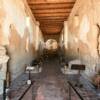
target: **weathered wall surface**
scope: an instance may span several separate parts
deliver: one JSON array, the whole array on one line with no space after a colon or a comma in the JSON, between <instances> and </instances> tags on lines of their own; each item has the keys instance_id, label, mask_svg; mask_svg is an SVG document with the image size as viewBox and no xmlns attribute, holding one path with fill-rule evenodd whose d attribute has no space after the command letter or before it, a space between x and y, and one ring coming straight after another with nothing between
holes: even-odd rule
<instances>
[{"instance_id":1,"label":"weathered wall surface","mask_svg":"<svg viewBox=\"0 0 100 100\"><path fill-rule=\"evenodd\" d=\"M13 79L15 78L23 72L26 64L29 64L37 55L36 51L37 39L38 37L36 36L37 32L41 32L36 30L38 29L35 27L39 27L34 17L32 17L32 15L29 9L25 0L0 0L0 45L6 45L9 57L10 57L9 64L8 63L11 72L12 78Z\"/></svg>"},{"instance_id":2,"label":"weathered wall surface","mask_svg":"<svg viewBox=\"0 0 100 100\"><path fill-rule=\"evenodd\" d=\"M72 11L68 20L68 22L66 22L66 24L69 30L68 31L68 41L66 41L68 45L68 48L66 48L66 53L67 57L71 59L75 59L77 58L81 59L82 63L86 64L87 68L86 72L89 76L93 76L96 72L97 73L100 68L100 63L99 65L100 59L99 60L100 46L100 38L99 33L100 35L100 28L99 30L100 24L100 0L77 0Z\"/></svg>"}]
</instances>

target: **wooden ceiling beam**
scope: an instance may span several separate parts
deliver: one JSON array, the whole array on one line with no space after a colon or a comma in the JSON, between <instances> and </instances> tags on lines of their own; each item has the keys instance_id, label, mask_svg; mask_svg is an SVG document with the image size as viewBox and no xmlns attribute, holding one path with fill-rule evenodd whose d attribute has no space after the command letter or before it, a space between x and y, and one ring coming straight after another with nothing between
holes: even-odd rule
<instances>
[{"instance_id":1,"label":"wooden ceiling beam","mask_svg":"<svg viewBox=\"0 0 100 100\"><path fill-rule=\"evenodd\" d=\"M47 31L58 31L59 30L60 31L63 27L63 25L59 26L46 26L48 27L44 26L40 26L41 29Z\"/></svg>"},{"instance_id":2,"label":"wooden ceiling beam","mask_svg":"<svg viewBox=\"0 0 100 100\"><path fill-rule=\"evenodd\" d=\"M45 4L56 3L54 4L59 3L75 3L76 0L28 0L28 3L31 4Z\"/></svg>"},{"instance_id":3,"label":"wooden ceiling beam","mask_svg":"<svg viewBox=\"0 0 100 100\"><path fill-rule=\"evenodd\" d=\"M49 37L53 35L53 36L56 35L60 35L60 33L58 32L51 33L43 32L44 37L45 35L49 35Z\"/></svg>"},{"instance_id":4,"label":"wooden ceiling beam","mask_svg":"<svg viewBox=\"0 0 100 100\"><path fill-rule=\"evenodd\" d=\"M44 30L45 28L45 31L58 31L59 29L59 31L63 28L59 28L53 27L55 28L51 27L53 28L49 28L39 27Z\"/></svg>"},{"instance_id":5,"label":"wooden ceiling beam","mask_svg":"<svg viewBox=\"0 0 100 100\"><path fill-rule=\"evenodd\" d=\"M63 28L58 29L54 28L51 29L49 27L47 30L44 28L39 28L41 29L47 32L55 31L59 31ZM44 30L44 29L45 29L46 30Z\"/></svg>"},{"instance_id":6,"label":"wooden ceiling beam","mask_svg":"<svg viewBox=\"0 0 100 100\"><path fill-rule=\"evenodd\" d=\"M48 31L57 30L59 30L63 28L61 27L41 27L39 28L44 29Z\"/></svg>"},{"instance_id":7,"label":"wooden ceiling beam","mask_svg":"<svg viewBox=\"0 0 100 100\"><path fill-rule=\"evenodd\" d=\"M62 30L60 29L61 30L54 29L50 30L52 29L44 30L43 28L43 32L51 33L56 32L54 33L59 32Z\"/></svg>"},{"instance_id":8,"label":"wooden ceiling beam","mask_svg":"<svg viewBox=\"0 0 100 100\"><path fill-rule=\"evenodd\" d=\"M42 23L47 22L47 23L50 22L48 23L53 22L62 22L67 21L67 18L64 18L60 19L62 18L58 19L45 19L41 18L43 19L35 19L38 21L42 24Z\"/></svg>"},{"instance_id":9,"label":"wooden ceiling beam","mask_svg":"<svg viewBox=\"0 0 100 100\"><path fill-rule=\"evenodd\" d=\"M46 22L40 22L40 24L45 25L62 25L64 23L62 22L50 22L44 23Z\"/></svg>"},{"instance_id":10,"label":"wooden ceiling beam","mask_svg":"<svg viewBox=\"0 0 100 100\"><path fill-rule=\"evenodd\" d=\"M41 31L44 33L57 33L61 32L62 28L61 30L49 30L48 31L46 30Z\"/></svg>"},{"instance_id":11,"label":"wooden ceiling beam","mask_svg":"<svg viewBox=\"0 0 100 100\"><path fill-rule=\"evenodd\" d=\"M52 34L49 35L53 36L59 36L61 34L57 35L59 34L53 34L55 35ZM45 34L44 38L46 36L50 36L48 35L50 34ZM44 35L44 34L43 33L43 35Z\"/></svg>"},{"instance_id":12,"label":"wooden ceiling beam","mask_svg":"<svg viewBox=\"0 0 100 100\"><path fill-rule=\"evenodd\" d=\"M42 27L42 26L39 28L44 29L48 31L57 30L61 30L63 28L61 26L57 27Z\"/></svg>"},{"instance_id":13,"label":"wooden ceiling beam","mask_svg":"<svg viewBox=\"0 0 100 100\"><path fill-rule=\"evenodd\" d=\"M52 16L54 17L50 16L45 17L41 16L37 16L37 18L35 15L36 19L41 20L50 20L48 21L53 20L66 20L68 16Z\"/></svg>"},{"instance_id":14,"label":"wooden ceiling beam","mask_svg":"<svg viewBox=\"0 0 100 100\"><path fill-rule=\"evenodd\" d=\"M58 35L59 37L60 33L58 32L58 33L43 33L44 36L46 36L47 35L48 36L49 35L49 38L56 38L54 37L55 35ZM53 34L53 37L52 37ZM44 37L44 38L46 38Z\"/></svg>"},{"instance_id":15,"label":"wooden ceiling beam","mask_svg":"<svg viewBox=\"0 0 100 100\"><path fill-rule=\"evenodd\" d=\"M40 26L45 26L46 28L47 25L52 26L58 26L56 25L60 26L64 26L63 23L54 23L56 24L51 23L50 25L50 23L44 24L46 23L41 24L40 22Z\"/></svg>"},{"instance_id":16,"label":"wooden ceiling beam","mask_svg":"<svg viewBox=\"0 0 100 100\"><path fill-rule=\"evenodd\" d=\"M55 9L72 9L72 7L62 7L64 6L60 7L54 6L56 7L52 7L42 8L36 7L38 8L33 7L29 7L33 10L41 10L50 9L48 10Z\"/></svg>"},{"instance_id":17,"label":"wooden ceiling beam","mask_svg":"<svg viewBox=\"0 0 100 100\"><path fill-rule=\"evenodd\" d=\"M60 33L60 31L50 31L52 32L48 31L49 32L45 31L42 31L44 35L45 33L46 35L49 34L53 34L51 35L56 34Z\"/></svg>"},{"instance_id":18,"label":"wooden ceiling beam","mask_svg":"<svg viewBox=\"0 0 100 100\"><path fill-rule=\"evenodd\" d=\"M63 24L64 23L60 23L54 22L56 23L52 22L54 23L48 22L50 23L43 23L41 24L40 22L40 26L45 26L46 28L47 24L49 26L62 26Z\"/></svg>"},{"instance_id":19,"label":"wooden ceiling beam","mask_svg":"<svg viewBox=\"0 0 100 100\"><path fill-rule=\"evenodd\" d=\"M50 35L49 34L55 35L53 34L58 34L59 33L60 35L60 31L58 31L54 32L56 31L49 32L43 31L42 30L43 34L48 35L46 34Z\"/></svg>"},{"instance_id":20,"label":"wooden ceiling beam","mask_svg":"<svg viewBox=\"0 0 100 100\"><path fill-rule=\"evenodd\" d=\"M65 8L72 8L74 4L68 4L62 3L64 4L51 4L39 5L30 5L30 8L34 10L35 10L39 9L37 10L50 9L57 9L55 8L60 9L62 9L62 7Z\"/></svg>"},{"instance_id":21,"label":"wooden ceiling beam","mask_svg":"<svg viewBox=\"0 0 100 100\"><path fill-rule=\"evenodd\" d=\"M50 25L54 26L58 25L62 26L63 25L63 21L62 23L56 22L49 22L45 23L40 23L40 26L48 26L46 25L52 26Z\"/></svg>"},{"instance_id":22,"label":"wooden ceiling beam","mask_svg":"<svg viewBox=\"0 0 100 100\"><path fill-rule=\"evenodd\" d=\"M63 29L61 28L44 28L40 27L40 29L42 29L44 31L48 32L55 31L59 31Z\"/></svg>"},{"instance_id":23,"label":"wooden ceiling beam","mask_svg":"<svg viewBox=\"0 0 100 100\"><path fill-rule=\"evenodd\" d=\"M60 9L54 9L50 10L44 9L46 10L32 10L33 14L49 14L47 13L51 14L56 13L62 13L60 14L65 13L70 13L71 9L70 10L68 9L62 9L64 10Z\"/></svg>"},{"instance_id":24,"label":"wooden ceiling beam","mask_svg":"<svg viewBox=\"0 0 100 100\"><path fill-rule=\"evenodd\" d=\"M58 2L54 3L56 2L43 3L41 4L40 2L36 3L34 3L28 2L28 3L30 6L34 5L36 6L40 5L38 6L44 5L42 6L49 5L50 6L59 5L57 6L62 5L67 5L65 4L70 5L72 4L72 5L76 3L74 2Z\"/></svg>"},{"instance_id":25,"label":"wooden ceiling beam","mask_svg":"<svg viewBox=\"0 0 100 100\"><path fill-rule=\"evenodd\" d=\"M66 21L74 5L76 0L27 0L30 7L37 21L39 21L40 25L40 29L42 30L43 34L53 35L55 34L59 35L61 31L63 28L63 22Z\"/></svg>"},{"instance_id":26,"label":"wooden ceiling beam","mask_svg":"<svg viewBox=\"0 0 100 100\"><path fill-rule=\"evenodd\" d=\"M58 17L56 16L60 17L64 17L69 16L69 13L55 13L51 14L47 13L49 14L35 14L33 15L37 18L38 17Z\"/></svg>"},{"instance_id":27,"label":"wooden ceiling beam","mask_svg":"<svg viewBox=\"0 0 100 100\"><path fill-rule=\"evenodd\" d=\"M41 24L44 25L62 25L63 23L64 22L59 20L57 21L53 20L55 21L46 20L48 21L40 21L40 26Z\"/></svg>"},{"instance_id":28,"label":"wooden ceiling beam","mask_svg":"<svg viewBox=\"0 0 100 100\"><path fill-rule=\"evenodd\" d=\"M63 25L57 25L59 26L55 25L51 26L53 25L49 25L46 27L46 25L41 25L40 27L46 28L45 27L48 28L56 28L54 27L59 28L63 27Z\"/></svg>"},{"instance_id":29,"label":"wooden ceiling beam","mask_svg":"<svg viewBox=\"0 0 100 100\"><path fill-rule=\"evenodd\" d=\"M39 19L41 20L38 22L42 23L50 23L57 22L61 23L65 20L63 19Z\"/></svg>"},{"instance_id":30,"label":"wooden ceiling beam","mask_svg":"<svg viewBox=\"0 0 100 100\"><path fill-rule=\"evenodd\" d=\"M44 20L39 22L41 23L39 24L51 24L49 25L54 24L62 24L63 22L63 20L53 20L49 21L51 20L45 20L47 21Z\"/></svg>"}]
</instances>

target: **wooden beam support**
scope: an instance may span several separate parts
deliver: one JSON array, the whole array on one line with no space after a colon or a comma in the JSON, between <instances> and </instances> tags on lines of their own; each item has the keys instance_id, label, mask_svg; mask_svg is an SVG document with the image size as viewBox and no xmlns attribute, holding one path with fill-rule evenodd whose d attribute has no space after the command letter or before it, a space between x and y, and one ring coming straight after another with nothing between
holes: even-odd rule
<instances>
[{"instance_id":1,"label":"wooden beam support","mask_svg":"<svg viewBox=\"0 0 100 100\"><path fill-rule=\"evenodd\" d=\"M46 32L46 36L48 34L53 34L51 35L56 34L60 33L60 31L54 31L50 32L42 31L44 35Z\"/></svg>"},{"instance_id":2,"label":"wooden beam support","mask_svg":"<svg viewBox=\"0 0 100 100\"><path fill-rule=\"evenodd\" d=\"M42 27L42 26L39 28L44 29L48 31L57 30L63 29L62 28L62 26L56 27Z\"/></svg>"},{"instance_id":3,"label":"wooden beam support","mask_svg":"<svg viewBox=\"0 0 100 100\"><path fill-rule=\"evenodd\" d=\"M51 14L47 13L49 14L34 14L34 15L36 18L41 17L64 17L69 16L69 13L55 13Z\"/></svg>"},{"instance_id":4,"label":"wooden beam support","mask_svg":"<svg viewBox=\"0 0 100 100\"><path fill-rule=\"evenodd\" d=\"M59 9L62 9L62 7L65 8L73 8L74 3L70 4L62 3L63 4L59 4L61 3L57 4L53 3L55 4L40 4L42 5L36 4L38 5L31 4L29 5L31 9L35 10L39 9L37 10L50 9L57 9L55 8Z\"/></svg>"},{"instance_id":5,"label":"wooden beam support","mask_svg":"<svg viewBox=\"0 0 100 100\"><path fill-rule=\"evenodd\" d=\"M47 30L41 29L43 32L50 33L57 33L61 31L63 29L56 30L58 29L54 30L56 29L49 30L51 29Z\"/></svg>"},{"instance_id":6,"label":"wooden beam support","mask_svg":"<svg viewBox=\"0 0 100 100\"><path fill-rule=\"evenodd\" d=\"M44 5L53 5L51 6L55 5L59 5L57 6L62 5L67 5L65 4L69 5L73 4L72 5L76 3L74 2L55 2L57 3L53 2L43 3L37 2L39 3L33 3L29 2L27 3L31 6L34 5L38 6L37 5L41 6L40 5L46 6Z\"/></svg>"},{"instance_id":7,"label":"wooden beam support","mask_svg":"<svg viewBox=\"0 0 100 100\"><path fill-rule=\"evenodd\" d=\"M44 9L46 10L32 10L33 14L46 14L50 13L48 14L58 13L62 14L65 13L63 14L70 13L71 12L71 8L70 10L68 9L54 9L50 10Z\"/></svg>"},{"instance_id":8,"label":"wooden beam support","mask_svg":"<svg viewBox=\"0 0 100 100\"><path fill-rule=\"evenodd\" d=\"M59 37L61 35L59 34L44 34L43 33L44 37L50 36L54 37L52 36L55 36Z\"/></svg>"},{"instance_id":9,"label":"wooden beam support","mask_svg":"<svg viewBox=\"0 0 100 100\"><path fill-rule=\"evenodd\" d=\"M47 22L51 23L49 22L62 22L67 21L67 18L63 19L65 18L61 19L35 19L38 21L42 24L42 23L47 21Z\"/></svg>"},{"instance_id":10,"label":"wooden beam support","mask_svg":"<svg viewBox=\"0 0 100 100\"><path fill-rule=\"evenodd\" d=\"M45 34L52 35L56 34L56 35L60 34L61 30L62 32L63 26L63 22L66 21L74 5L76 0L27 0L32 12L35 17L38 22L39 20L40 26L40 28L44 35Z\"/></svg>"},{"instance_id":11,"label":"wooden beam support","mask_svg":"<svg viewBox=\"0 0 100 100\"><path fill-rule=\"evenodd\" d=\"M49 8L41 8L37 7L39 8L31 7L29 7L33 10L43 10L48 9L46 10L58 9L72 9L74 7L62 7L64 6L60 7L55 7L57 6L51 8L47 7Z\"/></svg>"},{"instance_id":12,"label":"wooden beam support","mask_svg":"<svg viewBox=\"0 0 100 100\"><path fill-rule=\"evenodd\" d=\"M45 17L37 16L36 19L39 20L50 20L48 21L53 20L64 20L62 21L66 20L68 16L56 16L50 17L52 16Z\"/></svg>"},{"instance_id":13,"label":"wooden beam support","mask_svg":"<svg viewBox=\"0 0 100 100\"><path fill-rule=\"evenodd\" d=\"M47 21L47 22L51 23L49 22L62 22L67 21L67 17L66 19L36 19L36 21L39 21L42 25L42 23Z\"/></svg>"},{"instance_id":14,"label":"wooden beam support","mask_svg":"<svg viewBox=\"0 0 100 100\"><path fill-rule=\"evenodd\" d=\"M51 28L46 28L48 29L41 27L40 28L40 29L47 32L56 31L60 31L62 28L63 27L59 28L55 28L57 27Z\"/></svg>"},{"instance_id":15,"label":"wooden beam support","mask_svg":"<svg viewBox=\"0 0 100 100\"><path fill-rule=\"evenodd\" d=\"M55 31L59 31L63 28L62 27L58 28L54 27L55 28L46 28L48 29L41 27L40 28L40 29L47 32Z\"/></svg>"},{"instance_id":16,"label":"wooden beam support","mask_svg":"<svg viewBox=\"0 0 100 100\"><path fill-rule=\"evenodd\" d=\"M31 4L43 4L47 3L48 4L53 3L57 4L58 3L75 3L76 0L28 0L28 3Z\"/></svg>"},{"instance_id":17,"label":"wooden beam support","mask_svg":"<svg viewBox=\"0 0 100 100\"><path fill-rule=\"evenodd\" d=\"M61 25L57 26L48 26L46 27L46 24L45 26L43 25L41 26L40 27L40 28L54 28L59 29L63 27L63 25L59 26Z\"/></svg>"},{"instance_id":18,"label":"wooden beam support","mask_svg":"<svg viewBox=\"0 0 100 100\"><path fill-rule=\"evenodd\" d=\"M58 32L57 33L47 33L45 32L45 33L43 32L43 34L45 36L45 35L49 35L50 38L53 35L54 36L54 35L60 35L60 33ZM54 37L53 37L54 38Z\"/></svg>"},{"instance_id":19,"label":"wooden beam support","mask_svg":"<svg viewBox=\"0 0 100 100\"><path fill-rule=\"evenodd\" d=\"M59 30L63 27L40 27L41 29L45 29L47 31L58 30Z\"/></svg>"},{"instance_id":20,"label":"wooden beam support","mask_svg":"<svg viewBox=\"0 0 100 100\"><path fill-rule=\"evenodd\" d=\"M48 23L47 24L45 23L40 23L40 26L46 26L44 27L49 26L63 26L63 23L54 23L56 24L50 23L52 24Z\"/></svg>"},{"instance_id":21,"label":"wooden beam support","mask_svg":"<svg viewBox=\"0 0 100 100\"><path fill-rule=\"evenodd\" d=\"M48 31L42 31L44 35L46 32L46 36L48 34L53 34L51 35L56 34L60 33L60 31L50 31L52 32Z\"/></svg>"},{"instance_id":22,"label":"wooden beam support","mask_svg":"<svg viewBox=\"0 0 100 100\"><path fill-rule=\"evenodd\" d=\"M40 26L46 26L44 27L49 26L62 26L63 24L64 23L59 23L55 22L51 23L50 22L48 23L40 23Z\"/></svg>"},{"instance_id":23,"label":"wooden beam support","mask_svg":"<svg viewBox=\"0 0 100 100\"><path fill-rule=\"evenodd\" d=\"M52 31L50 32L42 31L44 35L45 33L48 34L53 34L51 35L56 34L60 33L60 31Z\"/></svg>"}]
</instances>

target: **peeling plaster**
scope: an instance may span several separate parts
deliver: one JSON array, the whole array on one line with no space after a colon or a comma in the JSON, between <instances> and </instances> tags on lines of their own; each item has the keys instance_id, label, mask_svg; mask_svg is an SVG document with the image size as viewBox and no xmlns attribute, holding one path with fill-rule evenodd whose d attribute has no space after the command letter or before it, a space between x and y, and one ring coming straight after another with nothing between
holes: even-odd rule
<instances>
[{"instance_id":1,"label":"peeling plaster","mask_svg":"<svg viewBox=\"0 0 100 100\"><path fill-rule=\"evenodd\" d=\"M25 48L28 53L29 51L29 37L27 37L26 42L26 47Z\"/></svg>"},{"instance_id":2,"label":"peeling plaster","mask_svg":"<svg viewBox=\"0 0 100 100\"><path fill-rule=\"evenodd\" d=\"M74 26L74 27L78 27L79 23L79 16L74 16L73 20Z\"/></svg>"},{"instance_id":3,"label":"peeling plaster","mask_svg":"<svg viewBox=\"0 0 100 100\"><path fill-rule=\"evenodd\" d=\"M89 20L87 16L88 15L84 15L80 24L79 32L80 36L80 41L81 39L84 43L88 43L87 38L87 33L88 33L90 29L90 25Z\"/></svg>"},{"instance_id":4,"label":"peeling plaster","mask_svg":"<svg viewBox=\"0 0 100 100\"><path fill-rule=\"evenodd\" d=\"M75 46L76 48L75 42L72 42L75 37L77 37L79 41L77 42L79 43L78 47L79 47L81 52L82 62L83 63L86 65L86 70L85 72L91 79L93 76L97 71L95 71L95 66L98 65L96 66L100 67L100 63L99 62L100 58L97 56L100 55L100 33L98 33L98 30L96 24L98 23L99 27L100 25L100 0L87 0L87 2L84 0L77 0L73 8L68 21L69 23L69 28L71 32L71 35L69 32L69 36L70 40L69 38L70 47L72 47L72 51L71 51L69 47L69 51L68 53L65 54L72 58L75 54L76 59L77 57L77 56L76 52L70 56L71 54L72 53L75 51ZM76 28L71 27L75 25L74 24L76 23L72 22L72 18L73 20L76 14L79 16L79 26ZM69 53L69 55L67 54Z\"/></svg>"},{"instance_id":5,"label":"peeling plaster","mask_svg":"<svg viewBox=\"0 0 100 100\"><path fill-rule=\"evenodd\" d=\"M26 14L25 9L28 11L28 10L26 7L24 10L24 5L23 0L0 0L0 33L0 44L2 45L6 45L7 47L8 53L10 57L9 63L8 65L10 68L12 81L14 79L19 75L22 74L23 71L24 73L25 65L31 63L32 59L33 61L37 55L36 48L36 41L39 45L40 41L43 41L42 33L37 25L36 21L33 21L30 13ZM27 18L26 20L27 14L30 18L28 20L28 24L27 22ZM1 1L3 1L3 5L2 3ZM36 33L38 32L38 36ZM38 28L38 31L37 30Z\"/></svg>"},{"instance_id":6,"label":"peeling plaster","mask_svg":"<svg viewBox=\"0 0 100 100\"><path fill-rule=\"evenodd\" d=\"M26 26L25 19L26 18L22 15L22 11L16 8L20 7L16 5L18 5L18 3L16 4L12 3L12 1L10 0L4 0L3 3L4 1L3 5L5 10L7 14L12 20L11 22L13 22L17 29L20 36L23 37L24 35L24 30ZM21 25L21 27L18 26ZM23 13L24 15L24 12ZM16 16L15 17L15 15L16 15ZM8 21L7 20L7 22L8 22Z\"/></svg>"},{"instance_id":7,"label":"peeling plaster","mask_svg":"<svg viewBox=\"0 0 100 100\"><path fill-rule=\"evenodd\" d=\"M68 22L66 20L64 23L64 45L67 50L68 48L68 33L69 31L68 26Z\"/></svg>"},{"instance_id":8,"label":"peeling plaster","mask_svg":"<svg viewBox=\"0 0 100 100\"><path fill-rule=\"evenodd\" d=\"M6 37L9 39L10 35L10 30L9 32L10 28L11 21L8 15L6 15L6 17L4 21L2 26L4 27L2 28L5 36Z\"/></svg>"}]
</instances>

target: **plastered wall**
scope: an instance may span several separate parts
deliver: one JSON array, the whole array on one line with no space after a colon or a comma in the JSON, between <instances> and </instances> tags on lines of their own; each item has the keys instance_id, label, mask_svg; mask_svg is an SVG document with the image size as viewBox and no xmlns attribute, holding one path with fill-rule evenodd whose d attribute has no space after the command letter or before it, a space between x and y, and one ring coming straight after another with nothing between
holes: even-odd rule
<instances>
[{"instance_id":1,"label":"plastered wall","mask_svg":"<svg viewBox=\"0 0 100 100\"><path fill-rule=\"evenodd\" d=\"M25 66L31 62L37 56L37 52L36 48L40 45L36 43L39 41L38 39L37 39L39 35L38 36L35 34L42 34L39 30L38 32L36 27L40 28L39 27L35 19L33 15L32 15L30 10L27 4L26 0L0 0L0 45L3 45L7 47L7 51L10 58L9 63L8 61L8 66L11 73L11 78L14 79L21 74L25 70ZM42 38L41 40L43 40L43 36L38 38Z\"/></svg>"},{"instance_id":2,"label":"plastered wall","mask_svg":"<svg viewBox=\"0 0 100 100\"><path fill-rule=\"evenodd\" d=\"M86 65L86 73L89 77L93 77L98 71L100 68L100 59L99 55L100 47L100 36L99 38L100 31L99 26L100 28L100 0L76 0L76 2L69 17L68 21L64 22L67 24L64 26L68 27L68 31L65 31L64 34L67 34L68 42L67 40L65 45L66 51L66 58L69 58L70 60L75 59L80 59L82 63Z\"/></svg>"}]
</instances>

